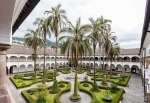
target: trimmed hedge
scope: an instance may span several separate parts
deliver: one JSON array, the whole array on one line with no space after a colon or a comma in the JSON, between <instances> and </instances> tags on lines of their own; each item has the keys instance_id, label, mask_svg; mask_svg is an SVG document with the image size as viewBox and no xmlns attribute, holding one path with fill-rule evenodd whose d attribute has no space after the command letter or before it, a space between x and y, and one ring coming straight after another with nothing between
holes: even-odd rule
<instances>
[{"instance_id":1,"label":"trimmed hedge","mask_svg":"<svg viewBox=\"0 0 150 103\"><path fill-rule=\"evenodd\" d=\"M19 85L18 82L13 78L15 77L9 77L9 78L13 83L17 89L21 88L28 87L34 84L42 81L42 80L33 81L33 82L27 85ZM53 79L49 79L45 82L49 82L54 80Z\"/></svg>"},{"instance_id":2,"label":"trimmed hedge","mask_svg":"<svg viewBox=\"0 0 150 103\"><path fill-rule=\"evenodd\" d=\"M79 90L87 93L92 97L92 101L89 103L99 103L98 100L97 100L95 95L92 91L84 89L84 87L82 85L83 83L88 83L92 85L93 83L89 81L81 81L79 84ZM115 97L113 98L111 103L119 103L120 100L124 92L124 89L121 88L117 88L117 92ZM100 90L101 89L106 89L107 87L107 90L111 88L110 87L98 86ZM81 84L81 83L82 83L82 84Z\"/></svg>"},{"instance_id":3,"label":"trimmed hedge","mask_svg":"<svg viewBox=\"0 0 150 103\"><path fill-rule=\"evenodd\" d=\"M28 90L25 90L21 92L22 96L24 97L27 102L28 103L36 103L36 101L31 97L27 91Z\"/></svg>"},{"instance_id":4,"label":"trimmed hedge","mask_svg":"<svg viewBox=\"0 0 150 103\"><path fill-rule=\"evenodd\" d=\"M68 84L66 89L62 90L58 93L56 95L54 99L54 103L63 103L59 100L61 99L59 98L61 94L66 93L64 92L69 92L71 87L71 83L66 81L60 81L59 84L62 83Z\"/></svg>"},{"instance_id":5,"label":"trimmed hedge","mask_svg":"<svg viewBox=\"0 0 150 103\"><path fill-rule=\"evenodd\" d=\"M67 84L67 87L66 88L62 90L57 93L54 99L54 103L62 103L59 98L62 93L70 91L71 85L71 83L67 81L61 81L57 83L59 84L64 83L62 84ZM31 92L36 91L36 88L31 88L33 89L23 90L21 93L23 97L24 97L27 102L28 103L36 103L36 102L30 95ZM49 89L48 90L53 87L51 86L45 88Z\"/></svg>"}]
</instances>

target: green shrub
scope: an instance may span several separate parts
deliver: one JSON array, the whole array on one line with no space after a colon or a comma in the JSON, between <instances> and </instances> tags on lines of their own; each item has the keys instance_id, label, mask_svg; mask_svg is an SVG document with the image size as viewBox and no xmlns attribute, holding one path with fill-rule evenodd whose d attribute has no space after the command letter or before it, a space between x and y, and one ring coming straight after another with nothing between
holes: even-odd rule
<instances>
[{"instance_id":1,"label":"green shrub","mask_svg":"<svg viewBox=\"0 0 150 103\"><path fill-rule=\"evenodd\" d=\"M46 103L46 99L42 97L39 97L36 102L39 103Z\"/></svg>"},{"instance_id":2,"label":"green shrub","mask_svg":"<svg viewBox=\"0 0 150 103\"><path fill-rule=\"evenodd\" d=\"M54 94L59 92L60 90L58 87L58 85L57 80L54 80L52 88L50 91L50 93L54 93Z\"/></svg>"},{"instance_id":3,"label":"green shrub","mask_svg":"<svg viewBox=\"0 0 150 103\"><path fill-rule=\"evenodd\" d=\"M115 84L111 84L110 87L110 92L115 93L117 92L117 85Z\"/></svg>"},{"instance_id":4,"label":"green shrub","mask_svg":"<svg viewBox=\"0 0 150 103\"><path fill-rule=\"evenodd\" d=\"M14 78L17 79L21 79L25 76L22 74L17 74L19 75L14 75Z\"/></svg>"},{"instance_id":5,"label":"green shrub","mask_svg":"<svg viewBox=\"0 0 150 103\"><path fill-rule=\"evenodd\" d=\"M112 101L112 97L110 95L106 94L102 96L103 101L107 102L111 102Z\"/></svg>"}]
</instances>

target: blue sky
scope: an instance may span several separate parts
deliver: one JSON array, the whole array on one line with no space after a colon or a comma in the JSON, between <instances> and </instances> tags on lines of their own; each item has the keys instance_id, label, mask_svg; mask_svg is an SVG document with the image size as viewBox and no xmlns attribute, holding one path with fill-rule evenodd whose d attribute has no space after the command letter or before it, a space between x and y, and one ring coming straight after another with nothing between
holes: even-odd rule
<instances>
[{"instance_id":1,"label":"blue sky","mask_svg":"<svg viewBox=\"0 0 150 103\"><path fill-rule=\"evenodd\" d=\"M117 41L120 44L121 48L139 48L140 46L140 41L142 33L142 29L144 20L144 16L145 10L146 0L41 0L39 3L15 33L13 36L16 37L24 37L24 34L27 33L27 29L35 29L36 27L32 24L35 20L35 18L44 16L44 14L43 14L45 10L50 10L52 6L53 7L60 3L62 5L62 9L64 9L66 10L66 14L69 20L74 24L75 24L77 18L80 17L81 17L81 23L84 24L90 23L88 19L91 17L96 18L101 16L102 15L106 18L112 20L112 31L114 31L118 39ZM55 39L53 35L50 39L51 41L55 41Z\"/></svg>"}]
</instances>

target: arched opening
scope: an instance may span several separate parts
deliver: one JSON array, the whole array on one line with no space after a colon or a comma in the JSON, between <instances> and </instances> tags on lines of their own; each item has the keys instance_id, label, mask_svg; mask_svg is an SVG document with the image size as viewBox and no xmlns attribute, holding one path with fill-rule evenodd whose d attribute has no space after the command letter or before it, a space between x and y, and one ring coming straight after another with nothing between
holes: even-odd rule
<instances>
[{"instance_id":1,"label":"arched opening","mask_svg":"<svg viewBox=\"0 0 150 103\"><path fill-rule=\"evenodd\" d=\"M118 57L117 60L117 62L123 62L123 58L122 57Z\"/></svg>"},{"instance_id":2,"label":"arched opening","mask_svg":"<svg viewBox=\"0 0 150 103\"><path fill-rule=\"evenodd\" d=\"M95 68L98 69L99 69L98 65L99 64L95 63Z\"/></svg>"},{"instance_id":3,"label":"arched opening","mask_svg":"<svg viewBox=\"0 0 150 103\"><path fill-rule=\"evenodd\" d=\"M6 60L8 63L8 57L6 55Z\"/></svg>"},{"instance_id":4,"label":"arched opening","mask_svg":"<svg viewBox=\"0 0 150 103\"><path fill-rule=\"evenodd\" d=\"M10 74L17 73L19 73L19 71L16 65L12 65L10 68Z\"/></svg>"},{"instance_id":5,"label":"arched opening","mask_svg":"<svg viewBox=\"0 0 150 103\"><path fill-rule=\"evenodd\" d=\"M40 62L40 58L38 56L36 59L37 62Z\"/></svg>"},{"instance_id":6,"label":"arched opening","mask_svg":"<svg viewBox=\"0 0 150 103\"><path fill-rule=\"evenodd\" d=\"M19 59L20 62L26 62L26 57L22 56L20 56Z\"/></svg>"},{"instance_id":7,"label":"arched opening","mask_svg":"<svg viewBox=\"0 0 150 103\"><path fill-rule=\"evenodd\" d=\"M115 65L113 64L111 64L110 67L112 71L116 71Z\"/></svg>"},{"instance_id":8,"label":"arched opening","mask_svg":"<svg viewBox=\"0 0 150 103\"><path fill-rule=\"evenodd\" d=\"M54 59L55 61L55 57L51 57L52 62Z\"/></svg>"},{"instance_id":9,"label":"arched opening","mask_svg":"<svg viewBox=\"0 0 150 103\"><path fill-rule=\"evenodd\" d=\"M85 61L85 57L83 57L83 61Z\"/></svg>"},{"instance_id":10,"label":"arched opening","mask_svg":"<svg viewBox=\"0 0 150 103\"><path fill-rule=\"evenodd\" d=\"M27 56L27 61L29 62L33 61L30 55L28 58Z\"/></svg>"},{"instance_id":11,"label":"arched opening","mask_svg":"<svg viewBox=\"0 0 150 103\"><path fill-rule=\"evenodd\" d=\"M105 57L104 60L107 61L109 60L108 57Z\"/></svg>"},{"instance_id":12,"label":"arched opening","mask_svg":"<svg viewBox=\"0 0 150 103\"><path fill-rule=\"evenodd\" d=\"M139 57L132 57L131 61L134 62L139 62Z\"/></svg>"},{"instance_id":13,"label":"arched opening","mask_svg":"<svg viewBox=\"0 0 150 103\"><path fill-rule=\"evenodd\" d=\"M86 67L89 68L89 63L86 63Z\"/></svg>"},{"instance_id":14,"label":"arched opening","mask_svg":"<svg viewBox=\"0 0 150 103\"><path fill-rule=\"evenodd\" d=\"M19 70L19 72L26 72L26 66L24 65L20 65Z\"/></svg>"},{"instance_id":15,"label":"arched opening","mask_svg":"<svg viewBox=\"0 0 150 103\"><path fill-rule=\"evenodd\" d=\"M50 57L47 57L46 60L49 61L50 61Z\"/></svg>"},{"instance_id":16,"label":"arched opening","mask_svg":"<svg viewBox=\"0 0 150 103\"><path fill-rule=\"evenodd\" d=\"M98 61L98 57L95 57L95 61Z\"/></svg>"},{"instance_id":17,"label":"arched opening","mask_svg":"<svg viewBox=\"0 0 150 103\"><path fill-rule=\"evenodd\" d=\"M44 57L42 57L41 56L40 61L44 61Z\"/></svg>"},{"instance_id":18,"label":"arched opening","mask_svg":"<svg viewBox=\"0 0 150 103\"><path fill-rule=\"evenodd\" d=\"M119 63L116 68L116 71L123 71L123 68Z\"/></svg>"},{"instance_id":19,"label":"arched opening","mask_svg":"<svg viewBox=\"0 0 150 103\"><path fill-rule=\"evenodd\" d=\"M11 62L18 62L18 58L15 56L11 56L10 59Z\"/></svg>"},{"instance_id":20,"label":"arched opening","mask_svg":"<svg viewBox=\"0 0 150 103\"><path fill-rule=\"evenodd\" d=\"M131 68L131 73L139 73L140 71L138 66L137 65L133 65Z\"/></svg>"},{"instance_id":21,"label":"arched opening","mask_svg":"<svg viewBox=\"0 0 150 103\"><path fill-rule=\"evenodd\" d=\"M130 57L125 57L123 58L124 62L130 62Z\"/></svg>"},{"instance_id":22,"label":"arched opening","mask_svg":"<svg viewBox=\"0 0 150 103\"><path fill-rule=\"evenodd\" d=\"M27 67L27 71L34 71L34 68L32 64L29 64Z\"/></svg>"},{"instance_id":23,"label":"arched opening","mask_svg":"<svg viewBox=\"0 0 150 103\"><path fill-rule=\"evenodd\" d=\"M104 60L102 56L101 59L102 62Z\"/></svg>"},{"instance_id":24,"label":"arched opening","mask_svg":"<svg viewBox=\"0 0 150 103\"><path fill-rule=\"evenodd\" d=\"M130 66L128 65L124 65L124 72L131 72Z\"/></svg>"},{"instance_id":25,"label":"arched opening","mask_svg":"<svg viewBox=\"0 0 150 103\"><path fill-rule=\"evenodd\" d=\"M86 57L86 61L89 61L90 60L89 57Z\"/></svg>"},{"instance_id":26,"label":"arched opening","mask_svg":"<svg viewBox=\"0 0 150 103\"><path fill-rule=\"evenodd\" d=\"M93 63L91 63L91 68L93 68Z\"/></svg>"},{"instance_id":27,"label":"arched opening","mask_svg":"<svg viewBox=\"0 0 150 103\"><path fill-rule=\"evenodd\" d=\"M105 64L105 70L110 70L109 65L107 64Z\"/></svg>"},{"instance_id":28,"label":"arched opening","mask_svg":"<svg viewBox=\"0 0 150 103\"><path fill-rule=\"evenodd\" d=\"M40 69L44 69L44 64L41 64L40 67Z\"/></svg>"},{"instance_id":29,"label":"arched opening","mask_svg":"<svg viewBox=\"0 0 150 103\"><path fill-rule=\"evenodd\" d=\"M90 60L93 61L95 59L92 57L90 57Z\"/></svg>"},{"instance_id":30,"label":"arched opening","mask_svg":"<svg viewBox=\"0 0 150 103\"><path fill-rule=\"evenodd\" d=\"M46 65L46 69L50 69L50 64L48 62Z\"/></svg>"},{"instance_id":31,"label":"arched opening","mask_svg":"<svg viewBox=\"0 0 150 103\"><path fill-rule=\"evenodd\" d=\"M55 64L53 62L51 65L52 70L55 66Z\"/></svg>"}]
</instances>

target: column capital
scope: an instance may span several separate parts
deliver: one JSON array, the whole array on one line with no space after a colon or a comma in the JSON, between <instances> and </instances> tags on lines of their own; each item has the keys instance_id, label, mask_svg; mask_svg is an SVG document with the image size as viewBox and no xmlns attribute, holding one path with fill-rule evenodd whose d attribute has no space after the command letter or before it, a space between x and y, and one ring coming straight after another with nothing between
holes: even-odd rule
<instances>
[{"instance_id":1,"label":"column capital","mask_svg":"<svg viewBox=\"0 0 150 103\"><path fill-rule=\"evenodd\" d=\"M9 49L10 49L11 45L9 44L4 44L0 43L0 54L6 54L6 50Z\"/></svg>"}]
</instances>

